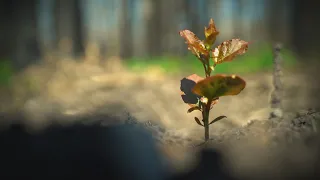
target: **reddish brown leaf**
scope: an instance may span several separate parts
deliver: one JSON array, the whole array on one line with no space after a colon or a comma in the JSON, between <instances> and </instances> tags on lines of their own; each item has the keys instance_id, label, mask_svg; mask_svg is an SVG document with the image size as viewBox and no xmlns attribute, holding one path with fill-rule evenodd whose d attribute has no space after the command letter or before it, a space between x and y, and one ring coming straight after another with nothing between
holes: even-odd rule
<instances>
[{"instance_id":1,"label":"reddish brown leaf","mask_svg":"<svg viewBox=\"0 0 320 180\"><path fill-rule=\"evenodd\" d=\"M215 20L211 19L210 18L209 25L208 27L205 27L204 33L206 38L205 43L205 44L210 47L207 47L207 49L211 48L211 47L214 43L216 40L216 38L219 33L219 32L216 28L214 22L214 21Z\"/></svg>"},{"instance_id":2,"label":"reddish brown leaf","mask_svg":"<svg viewBox=\"0 0 320 180\"><path fill-rule=\"evenodd\" d=\"M241 55L245 53L247 51L248 47L248 42L238 39L233 39L226 41L219 45L217 48L213 49L212 53L212 57L215 64L219 64L225 62L232 61L237 55Z\"/></svg>"},{"instance_id":3,"label":"reddish brown leaf","mask_svg":"<svg viewBox=\"0 0 320 180\"><path fill-rule=\"evenodd\" d=\"M187 46L188 44L188 49L201 60L202 59L201 56L208 56L210 51L206 50L204 43L200 40L199 39L192 31L188 30L183 30L179 32L180 36L184 38L186 41Z\"/></svg>"},{"instance_id":4,"label":"reddish brown leaf","mask_svg":"<svg viewBox=\"0 0 320 180\"><path fill-rule=\"evenodd\" d=\"M232 95L236 95L240 93L245 87L246 83L243 79L238 76L234 75L227 75L219 74L217 75L211 76L199 81L198 82L194 87L193 86L192 92L200 96L204 96L212 100L218 98L222 96Z\"/></svg>"}]
</instances>

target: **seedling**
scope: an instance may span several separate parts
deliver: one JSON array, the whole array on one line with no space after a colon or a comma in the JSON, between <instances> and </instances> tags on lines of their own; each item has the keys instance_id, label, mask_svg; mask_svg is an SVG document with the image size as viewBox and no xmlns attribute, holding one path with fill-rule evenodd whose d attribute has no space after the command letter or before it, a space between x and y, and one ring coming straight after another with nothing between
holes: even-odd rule
<instances>
[{"instance_id":1,"label":"seedling","mask_svg":"<svg viewBox=\"0 0 320 180\"><path fill-rule=\"evenodd\" d=\"M185 39L189 50L193 53L202 64L204 69L205 78L201 77L196 74L191 75L182 79L180 89L182 92L181 96L184 102L190 106L187 112L190 113L196 110L201 111L202 115L202 121L197 117L194 118L197 124L204 127L205 137L205 141L209 141L209 126L214 123L226 118L226 116L219 116L209 122L209 115L210 111L215 104L218 103L219 98L223 96L233 95L237 95L246 87L246 82L240 77L236 75L231 75L221 74L211 75L217 65L226 62L232 61L236 56L244 54L248 48L248 42L238 39L233 39L225 41L215 48L212 47L216 40L216 38L219 33L215 26L213 19L210 19L209 26L204 28L205 40L200 40L194 33L189 30L183 30L178 33ZM212 62L212 65L209 63Z\"/></svg>"}]
</instances>

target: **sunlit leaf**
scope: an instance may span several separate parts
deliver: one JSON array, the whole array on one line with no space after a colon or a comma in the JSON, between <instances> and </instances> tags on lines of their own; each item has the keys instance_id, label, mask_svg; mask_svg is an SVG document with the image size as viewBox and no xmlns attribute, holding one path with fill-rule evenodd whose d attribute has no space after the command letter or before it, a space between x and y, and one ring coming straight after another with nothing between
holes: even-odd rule
<instances>
[{"instance_id":1,"label":"sunlit leaf","mask_svg":"<svg viewBox=\"0 0 320 180\"><path fill-rule=\"evenodd\" d=\"M232 61L236 56L244 54L247 51L248 47L248 42L238 39L232 39L227 41L226 41L221 44L212 51L212 57L215 64L219 64L225 62Z\"/></svg>"},{"instance_id":2,"label":"sunlit leaf","mask_svg":"<svg viewBox=\"0 0 320 180\"><path fill-rule=\"evenodd\" d=\"M215 70L214 66L210 66L210 68L213 72Z\"/></svg>"},{"instance_id":3,"label":"sunlit leaf","mask_svg":"<svg viewBox=\"0 0 320 180\"><path fill-rule=\"evenodd\" d=\"M222 96L235 95L239 94L245 87L246 83L243 79L238 76L234 75L229 76L231 75L216 74L218 75L211 76L197 82L195 86L193 87L192 92L200 96L204 96L211 100L215 99Z\"/></svg>"},{"instance_id":4,"label":"sunlit leaf","mask_svg":"<svg viewBox=\"0 0 320 180\"><path fill-rule=\"evenodd\" d=\"M219 116L212 120L209 124L209 125L221 120L228 117L225 116L223 115L221 116Z\"/></svg>"},{"instance_id":5,"label":"sunlit leaf","mask_svg":"<svg viewBox=\"0 0 320 180\"><path fill-rule=\"evenodd\" d=\"M209 52L210 51L206 50L204 43L200 40L199 39L192 31L188 30L183 30L179 32L180 36L184 38L186 41L187 46L188 44L188 49L196 56L197 56L199 60L203 63L205 63L204 58L205 57L209 57Z\"/></svg>"},{"instance_id":6,"label":"sunlit leaf","mask_svg":"<svg viewBox=\"0 0 320 180\"><path fill-rule=\"evenodd\" d=\"M194 107L189 108L187 112L188 113L190 113L196 110L197 110L201 111L200 107L196 106L192 106Z\"/></svg>"},{"instance_id":7,"label":"sunlit leaf","mask_svg":"<svg viewBox=\"0 0 320 180\"><path fill-rule=\"evenodd\" d=\"M211 19L210 18L209 25L207 28L206 26L204 31L205 37L205 44L207 47L207 49L211 49L211 46L215 43L217 35L219 34L219 32L216 28L214 22L214 21L215 20Z\"/></svg>"},{"instance_id":8,"label":"sunlit leaf","mask_svg":"<svg viewBox=\"0 0 320 180\"><path fill-rule=\"evenodd\" d=\"M194 118L198 125L203 126L203 125L197 117L194 117Z\"/></svg>"}]
</instances>

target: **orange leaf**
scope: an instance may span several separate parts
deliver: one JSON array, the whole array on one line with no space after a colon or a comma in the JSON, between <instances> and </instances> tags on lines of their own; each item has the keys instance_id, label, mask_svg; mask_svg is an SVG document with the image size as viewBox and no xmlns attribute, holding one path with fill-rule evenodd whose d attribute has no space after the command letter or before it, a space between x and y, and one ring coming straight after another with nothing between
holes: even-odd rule
<instances>
[{"instance_id":1,"label":"orange leaf","mask_svg":"<svg viewBox=\"0 0 320 180\"><path fill-rule=\"evenodd\" d=\"M238 39L232 39L227 41L226 41L221 44L216 48L212 51L213 62L214 60L215 64L219 64L224 62L231 61L238 55L242 55L243 54L247 51L248 47L248 42Z\"/></svg>"},{"instance_id":2,"label":"orange leaf","mask_svg":"<svg viewBox=\"0 0 320 180\"><path fill-rule=\"evenodd\" d=\"M214 43L216 40L216 38L219 33L219 32L216 28L214 22L214 21L215 20L211 19L210 18L209 25L208 27L205 27L204 33L206 38L205 43L205 44L210 47L207 47L207 49L211 48L211 47Z\"/></svg>"},{"instance_id":3,"label":"orange leaf","mask_svg":"<svg viewBox=\"0 0 320 180\"><path fill-rule=\"evenodd\" d=\"M199 81L198 82L194 87L193 86L192 92L200 96L204 96L209 99L213 100L222 96L235 95L239 94L245 87L246 83L243 79L238 76L234 75L227 75L219 74L217 75L211 76Z\"/></svg>"},{"instance_id":4,"label":"orange leaf","mask_svg":"<svg viewBox=\"0 0 320 180\"><path fill-rule=\"evenodd\" d=\"M194 33L189 30L183 30L179 32L180 36L184 38L186 41L187 46L188 44L188 49L195 55L200 59L201 55L208 56L209 52L206 49L204 43L200 40L199 39Z\"/></svg>"}]
</instances>

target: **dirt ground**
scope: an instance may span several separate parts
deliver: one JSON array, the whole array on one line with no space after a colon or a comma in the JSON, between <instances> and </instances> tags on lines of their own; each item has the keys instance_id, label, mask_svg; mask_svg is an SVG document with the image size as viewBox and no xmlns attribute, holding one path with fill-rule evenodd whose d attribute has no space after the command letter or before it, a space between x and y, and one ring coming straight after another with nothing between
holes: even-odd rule
<instances>
[{"instance_id":1,"label":"dirt ground","mask_svg":"<svg viewBox=\"0 0 320 180\"><path fill-rule=\"evenodd\" d=\"M179 136L188 137L198 141L203 139L203 129L194 122L194 116L200 117L198 113L187 113L188 106L184 104L180 96L180 79L193 73L189 72L178 76L168 76L160 69L156 67L151 68L140 74L130 72L123 67L119 59L115 57L111 59L106 63L100 63L89 61L62 60L55 63L51 61L44 64L31 67L17 77L14 88L7 90L3 90L2 96L1 111L22 111L28 118L27 124L33 127L42 127L48 124L47 116L57 115L62 116L78 116L89 113L102 113L123 119L127 118L126 112L130 112L130 114L140 121L151 121L162 126L166 129L176 132ZM247 82L246 88L237 96L223 97L211 112L212 118L225 114L228 118L211 126L211 134L218 134L228 129L242 127L252 120L265 120L269 117L270 109L269 100L272 89L272 72L263 72L256 74L240 74ZM286 112L295 112L310 108L319 108L318 102L320 89L317 82L316 66L302 67L283 71L284 95L283 105ZM167 148L165 151L178 160L186 157L180 154L181 149Z\"/></svg>"}]
</instances>

